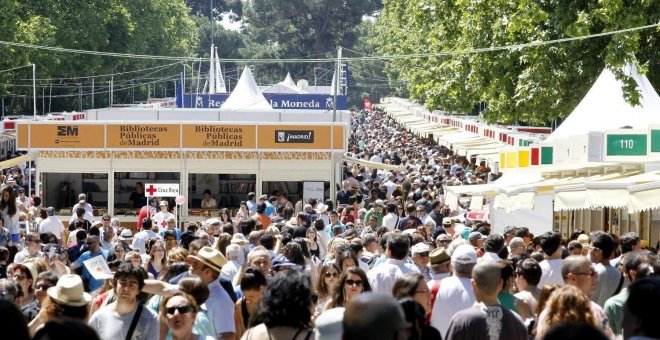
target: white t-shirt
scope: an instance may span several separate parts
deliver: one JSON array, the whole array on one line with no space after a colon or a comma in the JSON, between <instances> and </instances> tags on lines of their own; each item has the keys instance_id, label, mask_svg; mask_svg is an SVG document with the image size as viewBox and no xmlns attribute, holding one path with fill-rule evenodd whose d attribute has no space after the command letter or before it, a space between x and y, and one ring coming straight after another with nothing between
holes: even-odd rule
<instances>
[{"instance_id":1,"label":"white t-shirt","mask_svg":"<svg viewBox=\"0 0 660 340\"><path fill-rule=\"evenodd\" d=\"M373 293L392 295L392 289L396 280L406 274L415 272L407 266L403 260L387 259L384 263L372 269L367 274Z\"/></svg>"},{"instance_id":2,"label":"white t-shirt","mask_svg":"<svg viewBox=\"0 0 660 340\"><path fill-rule=\"evenodd\" d=\"M602 307L605 305L606 300L614 295L621 282L622 276L621 271L610 265L606 266L600 263L599 263L594 266L596 271L598 274L598 282L592 300Z\"/></svg>"},{"instance_id":3,"label":"white t-shirt","mask_svg":"<svg viewBox=\"0 0 660 340\"><path fill-rule=\"evenodd\" d=\"M172 213L159 211L159 212L154 215L153 218L157 225L159 229L163 229L167 227L167 219L171 218L175 218L175 217Z\"/></svg>"},{"instance_id":4,"label":"white t-shirt","mask_svg":"<svg viewBox=\"0 0 660 340\"><path fill-rule=\"evenodd\" d=\"M383 218L382 222L382 226L387 228L390 231L395 230L396 226L401 218L394 213L387 213Z\"/></svg>"},{"instance_id":5,"label":"white t-shirt","mask_svg":"<svg viewBox=\"0 0 660 340\"><path fill-rule=\"evenodd\" d=\"M542 270L541 280L537 286L542 289L544 285L555 284L564 285L564 281L562 276L561 269L563 265L563 259L552 259L550 260L545 260L539 263Z\"/></svg>"},{"instance_id":6,"label":"white t-shirt","mask_svg":"<svg viewBox=\"0 0 660 340\"><path fill-rule=\"evenodd\" d=\"M454 276L443 279L440 283L440 288L437 293L435 302L433 306L431 320L431 325L440 331L441 334L446 334L452 317L458 312L472 306L476 300L471 285L471 278L461 278Z\"/></svg>"},{"instance_id":7,"label":"white t-shirt","mask_svg":"<svg viewBox=\"0 0 660 340\"><path fill-rule=\"evenodd\" d=\"M151 230L142 230L134 235L133 239L132 248L134 249L138 249L142 255L146 253L146 249L145 242L151 238L159 238L160 236Z\"/></svg>"},{"instance_id":8,"label":"white t-shirt","mask_svg":"<svg viewBox=\"0 0 660 340\"><path fill-rule=\"evenodd\" d=\"M51 232L56 236L58 240L61 240L62 233L64 230L64 226L62 222L58 219L53 216L50 216L40 222L39 227L39 232L42 233Z\"/></svg>"},{"instance_id":9,"label":"white t-shirt","mask_svg":"<svg viewBox=\"0 0 660 340\"><path fill-rule=\"evenodd\" d=\"M137 309L130 313L125 315L118 315L112 306L107 306L101 308L92 315L89 321L89 326L95 330L101 339L125 339ZM155 340L159 339L160 327L157 314L147 307L144 307L141 313L137 324L135 328L131 339L136 340Z\"/></svg>"}]
</instances>

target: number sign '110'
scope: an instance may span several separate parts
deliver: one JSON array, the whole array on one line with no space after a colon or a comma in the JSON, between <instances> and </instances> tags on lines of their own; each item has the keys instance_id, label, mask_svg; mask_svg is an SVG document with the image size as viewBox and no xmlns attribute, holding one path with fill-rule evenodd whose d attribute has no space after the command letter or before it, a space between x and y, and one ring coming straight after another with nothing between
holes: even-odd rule
<instances>
[{"instance_id":1,"label":"number sign '110'","mask_svg":"<svg viewBox=\"0 0 660 340\"><path fill-rule=\"evenodd\" d=\"M607 134L607 156L643 156L647 155L647 134Z\"/></svg>"}]
</instances>

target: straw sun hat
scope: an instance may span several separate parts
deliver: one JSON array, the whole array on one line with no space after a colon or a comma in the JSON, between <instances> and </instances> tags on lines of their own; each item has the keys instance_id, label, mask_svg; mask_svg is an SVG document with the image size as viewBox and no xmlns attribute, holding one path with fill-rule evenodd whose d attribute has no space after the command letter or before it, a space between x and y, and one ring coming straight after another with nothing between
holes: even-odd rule
<instances>
[{"instance_id":1,"label":"straw sun hat","mask_svg":"<svg viewBox=\"0 0 660 340\"><path fill-rule=\"evenodd\" d=\"M67 274L61 277L55 286L48 289L47 292L50 298L57 302L68 306L77 307L84 306L91 301L91 294L84 292L84 288L82 280L79 275Z\"/></svg>"}]
</instances>

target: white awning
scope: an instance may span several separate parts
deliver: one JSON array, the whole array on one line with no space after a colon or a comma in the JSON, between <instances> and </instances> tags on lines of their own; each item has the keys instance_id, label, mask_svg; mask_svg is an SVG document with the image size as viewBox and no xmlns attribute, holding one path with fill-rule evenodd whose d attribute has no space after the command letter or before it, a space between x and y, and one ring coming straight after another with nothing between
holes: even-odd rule
<instances>
[{"instance_id":1,"label":"white awning","mask_svg":"<svg viewBox=\"0 0 660 340\"><path fill-rule=\"evenodd\" d=\"M614 178L614 174L603 175L600 179L575 185L556 187L554 211L606 208L626 208L631 213L652 209L660 207L660 176L660 170L641 174L624 174Z\"/></svg>"}]
</instances>

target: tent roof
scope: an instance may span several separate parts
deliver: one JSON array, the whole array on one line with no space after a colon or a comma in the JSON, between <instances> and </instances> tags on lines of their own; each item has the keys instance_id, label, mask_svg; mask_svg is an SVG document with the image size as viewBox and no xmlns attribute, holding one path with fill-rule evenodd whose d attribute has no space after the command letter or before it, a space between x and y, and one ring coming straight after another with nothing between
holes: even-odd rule
<instances>
[{"instance_id":1,"label":"tent roof","mask_svg":"<svg viewBox=\"0 0 660 340\"><path fill-rule=\"evenodd\" d=\"M221 110L234 110L249 109L272 110L272 107L262 93L255 81L248 67L245 67L241 76L236 86L230 95L221 107Z\"/></svg>"},{"instance_id":2,"label":"tent roof","mask_svg":"<svg viewBox=\"0 0 660 340\"><path fill-rule=\"evenodd\" d=\"M634 66L629 65L625 67L625 72L635 80L640 94L640 105L633 107L624 100L622 88L624 84L615 78L614 74L606 68L602 72L587 94L573 111L555 131L545 141L551 141L562 138L567 138L574 135L583 135L593 131L602 131L610 129L616 129L626 126L645 129L650 124L660 123L660 98L646 77L640 74Z\"/></svg>"},{"instance_id":3,"label":"tent roof","mask_svg":"<svg viewBox=\"0 0 660 340\"><path fill-rule=\"evenodd\" d=\"M296 85L291 76L289 72L287 72L287 75L284 81L280 82L280 84L291 86L295 87Z\"/></svg>"}]
</instances>

